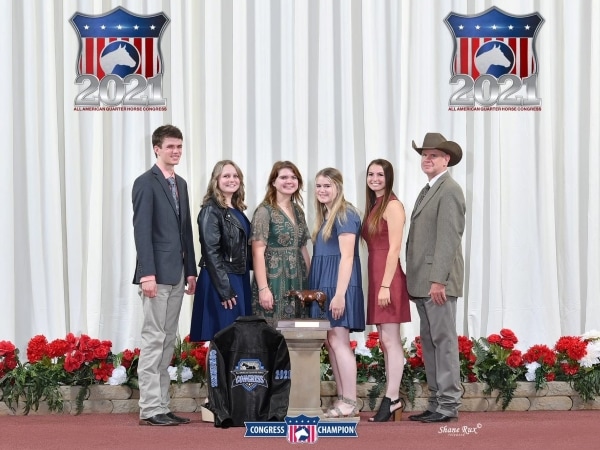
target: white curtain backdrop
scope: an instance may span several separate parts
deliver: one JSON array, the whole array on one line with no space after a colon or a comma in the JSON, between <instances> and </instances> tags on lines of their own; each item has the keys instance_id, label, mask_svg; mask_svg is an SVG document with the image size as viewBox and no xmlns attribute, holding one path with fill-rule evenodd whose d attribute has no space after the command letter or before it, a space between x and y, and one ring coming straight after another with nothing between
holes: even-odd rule
<instances>
[{"instance_id":1,"label":"white curtain backdrop","mask_svg":"<svg viewBox=\"0 0 600 450\"><path fill-rule=\"evenodd\" d=\"M392 161L396 172L395 192L404 203L408 218L425 178L411 140L421 143L427 131L437 131L462 145L465 158L451 173L463 188L467 201L467 225L463 240L466 266L465 295L459 302L458 332L475 338L509 327L517 334L522 351L537 343L553 345L558 337L600 328L600 302L596 291L600 277L600 110L600 30L600 1L357 0L1 0L0 84L5 101L0 113L0 126L6 142L2 191L6 193L4 214L0 214L2 306L0 316L0 340L10 340L23 350L31 336L63 337L69 331L112 340L115 351L138 346L142 307L132 280L135 258L132 224L131 190L134 179L154 163L150 134L161 124L174 123L184 132L184 156L177 170L189 183L193 217L197 215L212 166L220 159L231 158L245 171L249 218L264 195L266 179L274 160L292 159L303 173L309 226L314 216L313 177L323 166L336 166L345 176L345 197L364 210L366 165L378 156ZM541 112L448 112L453 39L443 20L451 12L477 15L493 5L517 16L539 12L545 20L537 37ZM171 19L161 42L164 64L164 91L168 104L167 112L80 112L72 108L80 87L75 84L79 39L69 20L74 14L101 15L119 6L141 16L163 12ZM181 316L180 335L188 334L193 297L185 298ZM409 340L418 334L418 314L413 308L413 322L402 327Z\"/></svg>"}]
</instances>

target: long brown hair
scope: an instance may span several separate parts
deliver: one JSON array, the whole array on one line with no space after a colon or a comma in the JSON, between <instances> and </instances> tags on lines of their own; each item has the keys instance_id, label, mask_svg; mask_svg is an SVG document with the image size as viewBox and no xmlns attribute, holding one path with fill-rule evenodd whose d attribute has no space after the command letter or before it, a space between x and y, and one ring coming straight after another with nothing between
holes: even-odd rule
<instances>
[{"instance_id":1,"label":"long brown hair","mask_svg":"<svg viewBox=\"0 0 600 450\"><path fill-rule=\"evenodd\" d=\"M394 177L394 170L392 164L388 161L384 159L375 159L368 164L365 181L366 183L366 193L365 210L363 218L363 224L366 224L370 213L376 203L377 197L375 193L368 185L367 180L370 168L374 165L378 165L382 167L385 179L385 185L383 199L376 207L372 220L368 223L368 227L366 231L367 236L371 236L378 231L383 215L392 195L395 195L393 191Z\"/></svg>"},{"instance_id":2,"label":"long brown hair","mask_svg":"<svg viewBox=\"0 0 600 450\"><path fill-rule=\"evenodd\" d=\"M231 201L233 207L241 211L248 209L245 203L245 187L243 174L240 168L231 160L223 160L218 162L217 162L213 169L211 177L209 181L206 193L203 199L202 205L206 205L210 199L214 199L222 208L227 208L225 197L218 186L218 180L226 165L230 165L234 167L238 175L240 183L239 189L234 193L233 193Z\"/></svg>"},{"instance_id":3,"label":"long brown hair","mask_svg":"<svg viewBox=\"0 0 600 450\"><path fill-rule=\"evenodd\" d=\"M298 180L298 189L292 196L291 201L298 204L303 207L304 206L301 192L303 188L303 181L302 176L296 165L289 161L276 161L272 168L267 182L266 189L267 191L263 200L266 203L275 208L277 207L277 190L273 184L279 175L279 172L283 169L288 169L292 171Z\"/></svg>"}]
</instances>

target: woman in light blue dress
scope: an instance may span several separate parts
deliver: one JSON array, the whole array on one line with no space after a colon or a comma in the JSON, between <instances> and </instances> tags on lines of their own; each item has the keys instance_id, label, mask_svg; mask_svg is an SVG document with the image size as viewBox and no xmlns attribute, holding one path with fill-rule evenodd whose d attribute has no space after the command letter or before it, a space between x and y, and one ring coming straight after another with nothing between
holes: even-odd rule
<instances>
[{"instance_id":1,"label":"woman in light blue dress","mask_svg":"<svg viewBox=\"0 0 600 450\"><path fill-rule=\"evenodd\" d=\"M325 168L318 172L315 178L315 192L316 218L312 236L314 244L309 277L309 287L326 293L327 301L323 312L315 301L311 305L311 316L317 318L328 318L331 326L325 342L336 383L338 399L325 415L331 418L352 417L358 415L358 409L356 403L356 358L350 346L350 332L365 330L364 301L358 243L361 230L360 214L354 206L345 200L343 192L343 176L336 168Z\"/></svg>"}]
</instances>

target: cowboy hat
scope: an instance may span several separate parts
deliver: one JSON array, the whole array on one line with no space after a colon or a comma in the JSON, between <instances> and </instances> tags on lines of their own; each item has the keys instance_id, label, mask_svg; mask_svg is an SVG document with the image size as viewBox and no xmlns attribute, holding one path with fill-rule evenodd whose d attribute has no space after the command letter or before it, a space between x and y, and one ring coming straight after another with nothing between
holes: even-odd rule
<instances>
[{"instance_id":1,"label":"cowboy hat","mask_svg":"<svg viewBox=\"0 0 600 450\"><path fill-rule=\"evenodd\" d=\"M430 133L425 136L422 147L417 147L413 139L412 146L420 155L423 149L437 149L442 151L450 156L449 166L453 166L459 163L462 158L462 148L455 142L446 140L442 134L438 133Z\"/></svg>"}]
</instances>

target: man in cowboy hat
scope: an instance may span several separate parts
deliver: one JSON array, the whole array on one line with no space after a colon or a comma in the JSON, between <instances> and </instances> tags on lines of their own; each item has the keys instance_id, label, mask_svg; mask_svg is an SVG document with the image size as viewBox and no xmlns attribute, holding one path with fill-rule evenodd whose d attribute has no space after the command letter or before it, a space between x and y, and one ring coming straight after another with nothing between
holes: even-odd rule
<instances>
[{"instance_id":1,"label":"man in cowboy hat","mask_svg":"<svg viewBox=\"0 0 600 450\"><path fill-rule=\"evenodd\" d=\"M464 272L464 265L461 242L465 224L465 198L461 188L448 173L447 168L456 165L462 159L462 149L457 143L447 140L439 133L427 133L421 148L412 141L412 146L421 156L421 167L429 180L416 201L412 214L406 249L406 270L408 293L415 303L420 317L420 336L428 386L430 393L427 409L423 413L410 416L410 420L428 423L446 422L456 420L462 394L456 325L457 298L462 296Z\"/></svg>"}]
</instances>

